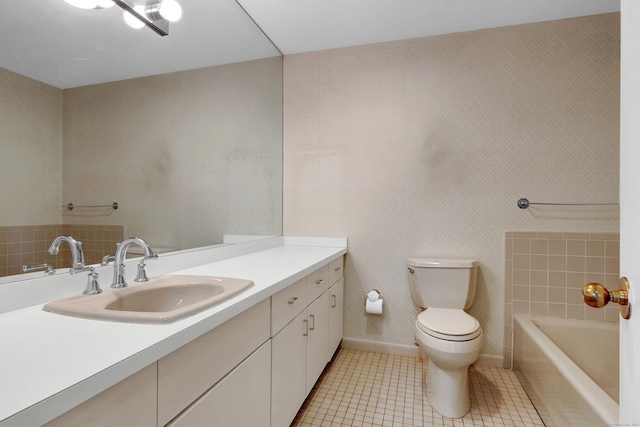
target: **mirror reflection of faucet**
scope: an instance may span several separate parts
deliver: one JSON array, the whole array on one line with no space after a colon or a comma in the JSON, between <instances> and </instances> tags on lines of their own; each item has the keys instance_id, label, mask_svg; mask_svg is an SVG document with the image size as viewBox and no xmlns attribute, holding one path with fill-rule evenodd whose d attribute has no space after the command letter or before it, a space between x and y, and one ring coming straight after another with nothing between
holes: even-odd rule
<instances>
[{"instance_id":1,"label":"mirror reflection of faucet","mask_svg":"<svg viewBox=\"0 0 640 427\"><path fill-rule=\"evenodd\" d=\"M99 285L98 278L98 274L93 267L88 267L84 265L84 257L82 249L82 242L78 241L70 236L58 236L49 247L48 252L53 255L58 254L60 245L64 242L68 243L71 249L72 259L72 268L68 271L72 275L81 272L88 271L87 285L83 293L85 295L92 295L101 293L102 291Z\"/></svg>"},{"instance_id":2,"label":"mirror reflection of faucet","mask_svg":"<svg viewBox=\"0 0 640 427\"><path fill-rule=\"evenodd\" d=\"M29 272L42 269L45 269L44 275L53 275L55 274L55 270L50 264L46 263L45 263L40 264L22 265L22 271L25 272Z\"/></svg>"},{"instance_id":3,"label":"mirror reflection of faucet","mask_svg":"<svg viewBox=\"0 0 640 427\"><path fill-rule=\"evenodd\" d=\"M103 266L108 266L109 262L114 261L115 259L115 255L105 255L102 260L100 265Z\"/></svg>"},{"instance_id":4,"label":"mirror reflection of faucet","mask_svg":"<svg viewBox=\"0 0 640 427\"><path fill-rule=\"evenodd\" d=\"M72 267L69 274L74 274L78 272L86 271L84 264L84 257L83 252L81 247L82 243L70 236L58 236L52 243L48 250L50 254L54 255L58 254L60 245L64 242L68 243L70 247L72 256Z\"/></svg>"}]
</instances>

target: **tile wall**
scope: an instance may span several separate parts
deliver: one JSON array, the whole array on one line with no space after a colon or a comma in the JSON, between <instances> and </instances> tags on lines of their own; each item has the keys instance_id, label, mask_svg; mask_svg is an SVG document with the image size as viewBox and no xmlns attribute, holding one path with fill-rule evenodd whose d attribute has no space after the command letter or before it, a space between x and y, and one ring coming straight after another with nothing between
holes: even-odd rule
<instances>
[{"instance_id":1,"label":"tile wall","mask_svg":"<svg viewBox=\"0 0 640 427\"><path fill-rule=\"evenodd\" d=\"M504 355L505 365L509 364L512 345L512 314L521 314L617 322L619 318L618 307L606 307L602 309L591 308L583 302L581 291L585 283L598 282L609 288L617 289L619 274L619 233L515 232L507 232L505 244L505 285L504 306L505 338Z\"/></svg>"},{"instance_id":2,"label":"tile wall","mask_svg":"<svg viewBox=\"0 0 640 427\"><path fill-rule=\"evenodd\" d=\"M31 264L50 263L55 269L62 268L69 268L71 264L71 255L69 247L66 243L61 246L58 255L49 255L48 249L54 239L61 235L70 235L83 243L82 247L86 265L99 263L104 255L115 253L116 245L124 239L124 227L116 225L72 225L54 224L52 225L22 226L0 226L0 276L22 274L22 265Z\"/></svg>"}]
</instances>

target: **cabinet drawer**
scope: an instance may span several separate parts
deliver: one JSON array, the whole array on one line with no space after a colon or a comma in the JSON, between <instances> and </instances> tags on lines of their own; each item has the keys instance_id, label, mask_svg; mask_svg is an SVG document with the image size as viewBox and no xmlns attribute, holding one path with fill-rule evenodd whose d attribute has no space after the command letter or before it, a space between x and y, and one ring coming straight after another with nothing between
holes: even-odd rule
<instances>
[{"instance_id":1,"label":"cabinet drawer","mask_svg":"<svg viewBox=\"0 0 640 427\"><path fill-rule=\"evenodd\" d=\"M307 294L308 302L311 303L325 291L330 287L331 283L329 283L329 269L328 265L324 265L326 266L321 267L307 276Z\"/></svg>"},{"instance_id":2,"label":"cabinet drawer","mask_svg":"<svg viewBox=\"0 0 640 427\"><path fill-rule=\"evenodd\" d=\"M209 332L158 361L158 423L161 427L171 420L260 346L269 339L270 327L270 301L267 299L224 323Z\"/></svg>"},{"instance_id":3,"label":"cabinet drawer","mask_svg":"<svg viewBox=\"0 0 640 427\"><path fill-rule=\"evenodd\" d=\"M335 283L343 277L344 261L344 256L342 256L337 259L329 263L329 281L332 286Z\"/></svg>"},{"instance_id":4,"label":"cabinet drawer","mask_svg":"<svg viewBox=\"0 0 640 427\"><path fill-rule=\"evenodd\" d=\"M270 415L271 393L270 387L271 375L271 341L269 340L223 379L195 402L167 426L170 427L191 427L214 426L237 427L270 427Z\"/></svg>"},{"instance_id":5,"label":"cabinet drawer","mask_svg":"<svg viewBox=\"0 0 640 427\"><path fill-rule=\"evenodd\" d=\"M273 295L271 299L272 320L271 331L271 337L275 336L278 332L307 306L307 295L306 278L304 278Z\"/></svg>"}]
</instances>

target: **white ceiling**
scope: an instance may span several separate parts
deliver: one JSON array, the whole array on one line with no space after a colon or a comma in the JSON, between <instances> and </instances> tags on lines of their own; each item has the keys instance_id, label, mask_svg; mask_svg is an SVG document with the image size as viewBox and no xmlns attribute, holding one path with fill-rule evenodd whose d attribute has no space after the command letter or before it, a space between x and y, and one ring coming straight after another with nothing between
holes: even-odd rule
<instances>
[{"instance_id":1,"label":"white ceiling","mask_svg":"<svg viewBox=\"0 0 640 427\"><path fill-rule=\"evenodd\" d=\"M124 25L119 7L100 10L81 10L69 6L61 0L2 0L4 11L0 16L0 67L4 68L60 88L67 88L274 56L280 53L287 54L510 25L617 11L621 8L618 0L237 0L179 0L183 8L183 19L170 25L169 36L161 37L149 29L134 30ZM264 35L263 31L276 44L275 48Z\"/></svg>"},{"instance_id":2,"label":"white ceiling","mask_svg":"<svg viewBox=\"0 0 640 427\"><path fill-rule=\"evenodd\" d=\"M603 13L620 10L620 0L301 0L238 0L282 52L286 54L389 41L497 27Z\"/></svg>"}]
</instances>

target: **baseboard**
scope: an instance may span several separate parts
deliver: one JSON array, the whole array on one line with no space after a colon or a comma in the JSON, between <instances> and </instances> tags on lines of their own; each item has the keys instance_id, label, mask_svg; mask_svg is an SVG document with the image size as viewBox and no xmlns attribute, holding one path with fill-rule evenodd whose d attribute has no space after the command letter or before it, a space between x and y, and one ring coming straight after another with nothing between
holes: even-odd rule
<instances>
[{"instance_id":1,"label":"baseboard","mask_svg":"<svg viewBox=\"0 0 640 427\"><path fill-rule=\"evenodd\" d=\"M491 355L485 354L481 354L477 361L473 364L484 366L503 368L503 356Z\"/></svg>"},{"instance_id":2,"label":"baseboard","mask_svg":"<svg viewBox=\"0 0 640 427\"><path fill-rule=\"evenodd\" d=\"M381 353L415 357L420 357L419 347L415 346L382 342L345 337L342 341L341 346L342 348L376 352ZM478 365L503 368L503 357L493 355L481 354L475 364Z\"/></svg>"},{"instance_id":3,"label":"baseboard","mask_svg":"<svg viewBox=\"0 0 640 427\"><path fill-rule=\"evenodd\" d=\"M419 349L417 346L389 343L345 337L343 338L341 346L342 348L376 352L381 353L398 355L415 357L419 357Z\"/></svg>"}]
</instances>

